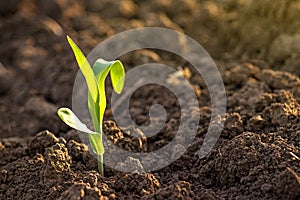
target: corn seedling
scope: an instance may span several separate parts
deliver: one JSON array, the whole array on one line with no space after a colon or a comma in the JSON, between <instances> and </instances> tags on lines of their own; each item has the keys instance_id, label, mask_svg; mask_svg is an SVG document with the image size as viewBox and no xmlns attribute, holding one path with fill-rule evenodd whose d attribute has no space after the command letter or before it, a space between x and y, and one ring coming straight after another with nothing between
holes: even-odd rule
<instances>
[{"instance_id":1,"label":"corn seedling","mask_svg":"<svg viewBox=\"0 0 300 200\"><path fill-rule=\"evenodd\" d=\"M86 125L82 123L76 115L68 108L61 108L57 111L58 115L66 124L75 129L86 133L88 134L90 142L93 152L97 155L98 163L98 169L100 174L104 175L103 166L103 160L104 148L102 139L103 129L103 118L106 107L105 80L108 74L110 74L112 85L116 93L121 93L124 85L124 76L125 72L124 68L122 64L119 60L113 61L106 61L100 58L94 64L92 69L90 65L83 53L79 48L69 36L66 37L72 49L76 59L78 65L86 81L88 89L88 107L89 111L94 127L94 131L88 129Z\"/></svg>"}]
</instances>

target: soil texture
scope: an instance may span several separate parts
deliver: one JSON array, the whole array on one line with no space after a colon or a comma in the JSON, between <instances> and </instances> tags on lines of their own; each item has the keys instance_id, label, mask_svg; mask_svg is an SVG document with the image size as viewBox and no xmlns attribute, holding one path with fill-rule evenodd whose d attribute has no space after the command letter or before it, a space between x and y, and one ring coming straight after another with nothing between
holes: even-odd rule
<instances>
[{"instance_id":1,"label":"soil texture","mask_svg":"<svg viewBox=\"0 0 300 200\"><path fill-rule=\"evenodd\" d=\"M269 0L263 2L234 0L221 2L205 1L157 1L146 1L124 0L117 2L106 0L82 0L78 1L60 0L48 1L15 0L0 2L0 187L0 199L146 199L275 199L300 200L300 49L299 14L299 1L279 1L275 3ZM153 172L143 172L143 166L148 162L155 162L128 157L118 163L119 167L129 162L139 163L138 167L131 169L132 173L127 173L105 166L105 177L101 176L97 171L97 161L79 137L76 131L69 128L56 116L57 108L64 106L71 107L73 83L78 70L70 48L65 37L68 33L86 53L108 37L125 30L146 26L156 26L165 27L186 33L201 43L214 58L225 84L227 99L227 112L225 118L216 119L225 123L224 128L216 145L208 155L200 159L199 151L205 137L211 118L210 99L206 84L186 61L170 53L147 49L133 52L120 58L127 70L138 65L151 62L159 62L175 68L181 67L185 78L189 80L198 98L199 108L180 109L177 99L168 89L155 84L142 87L135 91L130 101L130 113L134 121L139 125L149 125L149 107L154 104L160 104L166 109L168 116L165 125L157 135L147 138L142 131L132 126L126 127L118 127L113 118L109 103L105 114L104 133L114 144L128 151L139 152L152 152L168 144L176 135L180 122L180 117L184 112L190 118L200 115L196 137L190 146L181 157L168 166ZM111 95L112 87L107 83L107 93ZM171 157L183 147L177 146Z\"/></svg>"}]
</instances>

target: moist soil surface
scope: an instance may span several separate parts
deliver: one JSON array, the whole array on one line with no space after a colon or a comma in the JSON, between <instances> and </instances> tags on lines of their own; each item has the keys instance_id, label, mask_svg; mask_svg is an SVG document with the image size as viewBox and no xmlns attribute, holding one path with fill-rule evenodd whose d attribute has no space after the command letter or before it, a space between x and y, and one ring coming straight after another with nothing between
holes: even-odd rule
<instances>
[{"instance_id":1,"label":"moist soil surface","mask_svg":"<svg viewBox=\"0 0 300 200\"><path fill-rule=\"evenodd\" d=\"M242 12L236 5L240 5L238 1L231 1L225 5L210 2L182 1L121 1L117 3L109 1L41 1L13 0L0 3L0 111L0 199L285 199L296 200L300 199L300 92L299 52L295 47L293 55L277 53L269 46L265 45L264 40L269 41L271 45L292 44L284 41L282 34L291 41L300 41L289 35L288 28L286 33L278 30L255 43L249 43L242 30L246 20L231 22L235 20L234 9L238 13ZM147 138L142 131L132 126L126 127L118 127L113 118L109 103L105 114L104 133L114 144L128 151L139 152L152 152L168 144L175 136L180 125L180 114L188 113L187 117L192 119L200 115L197 133L192 143L181 157L168 166L153 172L143 172L143 165L146 161L128 157L118 163L119 167L129 162L140 163L139 167L133 168L130 174L105 166L105 176L101 176L97 171L97 161L79 137L76 131L70 129L57 117L56 112L59 107L71 106L72 88L78 69L65 37L66 33L76 40L86 54L99 43L109 37L124 30L147 26L161 26L187 33L202 44L214 58L225 84L227 99L227 112L224 118L214 119L216 124L224 121L224 128L216 145L203 159L198 156L211 120L210 97L205 83L187 62L172 54L153 50L143 50L132 52L120 58L127 70L141 64L152 62L164 63L176 69L180 67L184 69L184 76L194 88L199 104L199 108L180 109L177 99L167 88L153 84L142 87L135 91L130 101L130 114L137 125L149 125L149 107L154 104L160 104L164 106L168 115L166 123L157 135ZM240 42L223 37L220 33L212 35L216 29L224 32L228 36L227 30L240 37ZM256 14L255 6L243 7L247 14ZM113 89L107 83L107 91L110 95ZM278 19L277 24L284 26L285 22ZM177 146L172 156L183 146ZM199 24L199 30L194 25Z\"/></svg>"}]
</instances>

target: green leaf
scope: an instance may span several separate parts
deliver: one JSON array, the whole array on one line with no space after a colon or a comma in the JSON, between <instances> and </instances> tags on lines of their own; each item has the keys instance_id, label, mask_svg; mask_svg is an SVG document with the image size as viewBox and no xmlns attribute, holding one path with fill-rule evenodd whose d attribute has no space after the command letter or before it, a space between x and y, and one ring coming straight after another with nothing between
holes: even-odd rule
<instances>
[{"instance_id":1,"label":"green leaf","mask_svg":"<svg viewBox=\"0 0 300 200\"><path fill-rule=\"evenodd\" d=\"M122 91L124 86L125 76L125 72L124 68L122 64L119 60L116 60L112 66L111 65L110 75L113 87L116 92L116 93L120 94Z\"/></svg>"},{"instance_id":2,"label":"green leaf","mask_svg":"<svg viewBox=\"0 0 300 200\"><path fill-rule=\"evenodd\" d=\"M98 132L102 131L100 130L99 117L99 110L100 112L99 103L99 95L96 102L96 104L93 100L91 96L90 92L88 92L88 108L90 113L90 117L91 116L95 131Z\"/></svg>"},{"instance_id":3,"label":"green leaf","mask_svg":"<svg viewBox=\"0 0 300 200\"><path fill-rule=\"evenodd\" d=\"M107 61L101 58L97 60L93 66L93 69L94 73L96 76L98 84L104 82L109 71L113 87L115 91L119 94L121 93L124 86L125 76L125 71L123 65L119 60L111 61Z\"/></svg>"},{"instance_id":4,"label":"green leaf","mask_svg":"<svg viewBox=\"0 0 300 200\"><path fill-rule=\"evenodd\" d=\"M57 111L58 116L61 118L62 122L63 121L68 125L73 128L80 131L90 134L99 134L87 128L86 125L81 122L78 118L69 108L63 108L65 107L61 108Z\"/></svg>"},{"instance_id":5,"label":"green leaf","mask_svg":"<svg viewBox=\"0 0 300 200\"><path fill-rule=\"evenodd\" d=\"M87 128L85 124L83 124L73 112L68 108L60 108L57 112L58 115L66 124L75 129L83 132L88 133L88 134L92 148L95 153L99 155L103 155L104 153L104 149L102 141L102 134L95 132Z\"/></svg>"},{"instance_id":6,"label":"green leaf","mask_svg":"<svg viewBox=\"0 0 300 200\"><path fill-rule=\"evenodd\" d=\"M99 132L100 131L99 118L99 110L100 112L99 103L99 93L96 78L95 80L95 75L89 63L86 58L82 52L79 48L69 36L67 36L68 41L72 49L78 64L78 65L84 76L88 87L88 106L95 130L95 131Z\"/></svg>"},{"instance_id":7,"label":"green leaf","mask_svg":"<svg viewBox=\"0 0 300 200\"><path fill-rule=\"evenodd\" d=\"M107 61L103 59L100 58L94 63L93 68L94 73L96 76L96 78L98 85L100 99L99 106L99 114L100 130L102 130L102 126L103 118L106 107L106 103L105 84L105 80L109 72L111 77L112 83L114 89L117 93L121 93L122 90L124 85L124 76L125 72L124 68L122 64L119 60L113 61Z\"/></svg>"},{"instance_id":8,"label":"green leaf","mask_svg":"<svg viewBox=\"0 0 300 200\"><path fill-rule=\"evenodd\" d=\"M93 100L96 104L97 101L98 95L98 90L97 85L93 71L89 63L86 58L82 52L79 48L69 36L67 36L68 41L73 51L79 67L83 74L85 78L88 88L89 91Z\"/></svg>"},{"instance_id":9,"label":"green leaf","mask_svg":"<svg viewBox=\"0 0 300 200\"><path fill-rule=\"evenodd\" d=\"M105 150L104 149L103 143L102 140L102 134L98 134L100 133L96 134L90 134L88 135L89 137L92 148L92 150L93 150L95 154L99 155L103 155Z\"/></svg>"}]
</instances>

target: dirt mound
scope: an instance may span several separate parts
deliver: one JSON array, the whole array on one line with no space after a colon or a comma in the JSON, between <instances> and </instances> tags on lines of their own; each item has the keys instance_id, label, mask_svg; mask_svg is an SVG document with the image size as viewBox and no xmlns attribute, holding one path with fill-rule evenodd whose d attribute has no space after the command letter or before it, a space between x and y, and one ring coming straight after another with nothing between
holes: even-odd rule
<instances>
[{"instance_id":1,"label":"dirt mound","mask_svg":"<svg viewBox=\"0 0 300 200\"><path fill-rule=\"evenodd\" d=\"M290 74L273 71L265 71L248 64L231 67L225 77L228 94L228 113L225 119L225 126L216 148L203 159L198 159L198 152L210 120L210 109L204 105L200 111L202 115L196 139L184 155L170 165L154 173L137 173L127 174L105 167L106 177L102 177L94 170L97 169L97 162L88 150L86 145L81 143L73 131L67 134L65 138L58 138L48 131L43 131L26 141L21 139L2 139L0 152L1 160L0 197L4 199L10 198L27 199L35 198L37 194L41 199L66 198L93 199L134 199L138 198L147 199L199 199L240 198L253 199L296 199L300 197L299 183L300 165L299 157L300 153L299 145L300 141L299 113L300 106L297 101L299 97L291 92L298 89L299 80ZM150 146L154 144L147 140L139 141L132 140L132 134L137 130L130 128L122 130L112 121L105 121L105 133L112 142L130 151L140 151L145 144L144 152ZM249 70L238 80L234 79L238 70ZM176 129L171 129L172 134L176 134ZM161 139L164 144L169 138ZM262 74L267 72L270 76L262 76Z\"/></svg>"}]
</instances>

